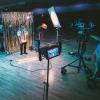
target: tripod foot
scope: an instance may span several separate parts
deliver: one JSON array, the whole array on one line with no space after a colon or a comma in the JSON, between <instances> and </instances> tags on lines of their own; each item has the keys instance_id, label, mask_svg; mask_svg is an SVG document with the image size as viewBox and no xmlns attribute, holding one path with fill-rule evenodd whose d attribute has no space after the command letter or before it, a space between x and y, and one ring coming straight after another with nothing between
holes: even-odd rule
<instances>
[{"instance_id":1,"label":"tripod foot","mask_svg":"<svg viewBox=\"0 0 100 100\"><path fill-rule=\"evenodd\" d=\"M87 84L88 88L93 89L97 88L96 87L96 84L95 79L91 78L88 78L87 80Z\"/></svg>"},{"instance_id":2,"label":"tripod foot","mask_svg":"<svg viewBox=\"0 0 100 100\"><path fill-rule=\"evenodd\" d=\"M61 72L64 76L67 72L67 71L63 66L61 69Z\"/></svg>"},{"instance_id":3,"label":"tripod foot","mask_svg":"<svg viewBox=\"0 0 100 100\"><path fill-rule=\"evenodd\" d=\"M77 73L79 73L80 72L80 68L78 68Z\"/></svg>"}]
</instances>

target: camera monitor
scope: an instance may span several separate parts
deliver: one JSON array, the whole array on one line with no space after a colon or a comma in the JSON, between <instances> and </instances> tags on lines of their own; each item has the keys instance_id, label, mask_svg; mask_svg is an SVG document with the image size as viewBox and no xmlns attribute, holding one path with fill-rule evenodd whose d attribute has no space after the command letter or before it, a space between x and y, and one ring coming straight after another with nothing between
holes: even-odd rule
<instances>
[{"instance_id":1,"label":"camera monitor","mask_svg":"<svg viewBox=\"0 0 100 100\"><path fill-rule=\"evenodd\" d=\"M59 56L59 49L60 48L56 47L54 48L53 48L49 50L47 50L47 59L49 59L53 58L57 56Z\"/></svg>"},{"instance_id":2,"label":"camera monitor","mask_svg":"<svg viewBox=\"0 0 100 100\"><path fill-rule=\"evenodd\" d=\"M42 47L39 48L39 61L43 60L42 59L42 57L44 57L48 60L55 57L60 55L61 54L61 50L62 46L61 42L57 42L56 44L53 44Z\"/></svg>"}]
</instances>

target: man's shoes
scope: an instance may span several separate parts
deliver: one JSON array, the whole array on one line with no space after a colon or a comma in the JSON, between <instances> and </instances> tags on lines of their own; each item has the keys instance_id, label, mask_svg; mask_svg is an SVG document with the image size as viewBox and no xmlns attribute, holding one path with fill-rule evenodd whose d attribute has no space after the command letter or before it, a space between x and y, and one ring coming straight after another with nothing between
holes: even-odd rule
<instances>
[{"instance_id":1,"label":"man's shoes","mask_svg":"<svg viewBox=\"0 0 100 100\"><path fill-rule=\"evenodd\" d=\"M20 53L20 55L27 54L29 53L26 52L24 53Z\"/></svg>"},{"instance_id":2,"label":"man's shoes","mask_svg":"<svg viewBox=\"0 0 100 100\"><path fill-rule=\"evenodd\" d=\"M26 51L24 54L28 54Z\"/></svg>"},{"instance_id":3,"label":"man's shoes","mask_svg":"<svg viewBox=\"0 0 100 100\"><path fill-rule=\"evenodd\" d=\"M20 53L21 56L23 53Z\"/></svg>"}]
</instances>

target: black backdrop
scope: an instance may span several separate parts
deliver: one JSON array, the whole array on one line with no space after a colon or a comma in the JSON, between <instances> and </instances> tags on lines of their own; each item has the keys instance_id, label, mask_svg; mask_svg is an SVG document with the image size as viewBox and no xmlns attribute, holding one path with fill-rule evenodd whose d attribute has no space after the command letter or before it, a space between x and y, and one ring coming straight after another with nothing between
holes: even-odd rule
<instances>
[{"instance_id":1,"label":"black backdrop","mask_svg":"<svg viewBox=\"0 0 100 100\"><path fill-rule=\"evenodd\" d=\"M61 13L57 14L62 27L61 30L61 34L65 37L71 36L69 35L75 36L77 35L77 31L73 29L71 25L72 25L73 21L78 20L76 19L82 18L86 24L90 21L91 21L96 25L95 30L90 34L94 34L100 36L100 21L99 23L100 17L99 19L100 15L99 17L100 10L87 10L89 11L74 12L65 13ZM44 35L46 35L51 36L52 34L52 36L56 34L54 34L55 32L55 28L54 28L51 20L49 14L43 14L45 15L41 14L43 15L35 15L34 20L34 24L35 28L43 22L47 23L48 27L48 33ZM36 31L35 29L35 33L37 33Z\"/></svg>"}]
</instances>

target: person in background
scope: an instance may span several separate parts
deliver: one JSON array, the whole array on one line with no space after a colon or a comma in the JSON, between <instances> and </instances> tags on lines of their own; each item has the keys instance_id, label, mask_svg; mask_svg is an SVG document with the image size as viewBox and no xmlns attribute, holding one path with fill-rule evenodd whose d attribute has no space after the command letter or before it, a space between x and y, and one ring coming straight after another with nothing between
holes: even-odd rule
<instances>
[{"instance_id":1,"label":"person in background","mask_svg":"<svg viewBox=\"0 0 100 100\"><path fill-rule=\"evenodd\" d=\"M28 32L24 26L23 24L20 24L19 30L17 31L17 35L19 40L20 46L20 55L25 54L27 54L26 49L27 42Z\"/></svg>"},{"instance_id":2,"label":"person in background","mask_svg":"<svg viewBox=\"0 0 100 100\"><path fill-rule=\"evenodd\" d=\"M47 28L47 25L44 23L41 24L43 25L38 26L37 30L38 32L38 38L41 42L41 36Z\"/></svg>"}]
</instances>

